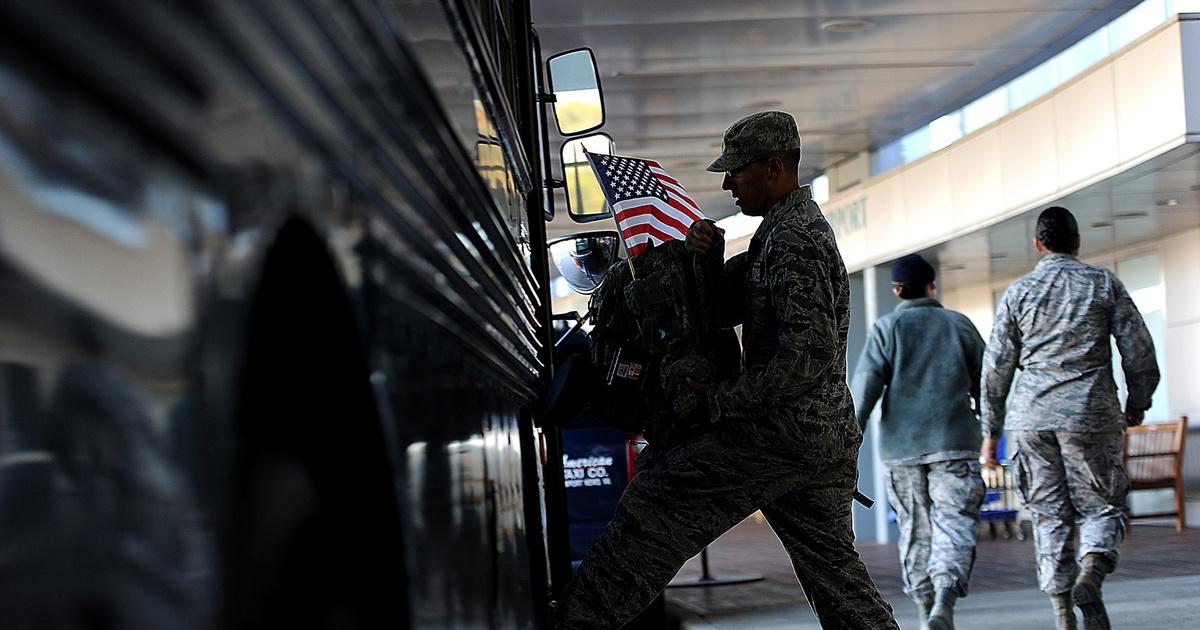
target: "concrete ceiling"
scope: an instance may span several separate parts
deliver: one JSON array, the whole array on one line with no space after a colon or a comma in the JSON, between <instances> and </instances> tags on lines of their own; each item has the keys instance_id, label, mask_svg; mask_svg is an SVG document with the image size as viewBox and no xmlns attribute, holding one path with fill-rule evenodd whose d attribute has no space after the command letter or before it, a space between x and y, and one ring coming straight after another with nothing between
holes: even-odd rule
<instances>
[{"instance_id":1,"label":"concrete ceiling","mask_svg":"<svg viewBox=\"0 0 1200 630\"><path fill-rule=\"evenodd\" d=\"M983 94L1070 45L1137 3L1132 1L1066 0L762 0L732 3L727 0L564 2L560 0L533 0L533 13L545 55L582 46L592 47L600 67L608 118L604 130L614 138L618 153L656 159L681 180L711 218L720 218L736 212L726 193L720 190L721 176L703 170L719 152L722 131L737 118L765 109L782 109L796 116L805 144L802 177L882 145ZM553 235L603 226L580 226L560 217L550 226ZM861 21L862 28L845 32L838 27L837 20Z\"/></svg>"}]
</instances>

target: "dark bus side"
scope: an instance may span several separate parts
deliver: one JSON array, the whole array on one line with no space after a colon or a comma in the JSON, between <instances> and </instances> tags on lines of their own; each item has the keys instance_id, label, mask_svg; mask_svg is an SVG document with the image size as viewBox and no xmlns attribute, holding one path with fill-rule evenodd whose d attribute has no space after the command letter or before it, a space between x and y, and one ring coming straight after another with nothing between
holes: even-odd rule
<instances>
[{"instance_id":1,"label":"dark bus side","mask_svg":"<svg viewBox=\"0 0 1200 630\"><path fill-rule=\"evenodd\" d=\"M0 609L5 629L56 627L258 628L531 627L544 623L549 568L543 479L562 479L553 457L543 474L535 422L549 353L540 140L528 2L265 0L8 0L0 4Z\"/></svg>"}]
</instances>

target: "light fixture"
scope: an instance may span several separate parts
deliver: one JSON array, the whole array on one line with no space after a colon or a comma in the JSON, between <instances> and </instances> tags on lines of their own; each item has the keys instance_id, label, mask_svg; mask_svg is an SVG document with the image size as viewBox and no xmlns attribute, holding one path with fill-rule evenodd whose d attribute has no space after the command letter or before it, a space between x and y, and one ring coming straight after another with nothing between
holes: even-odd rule
<instances>
[{"instance_id":1,"label":"light fixture","mask_svg":"<svg viewBox=\"0 0 1200 630\"><path fill-rule=\"evenodd\" d=\"M1092 223L1090 227L1098 229L1099 228L1108 228L1113 226L1113 223L1109 221L1098 221Z\"/></svg>"},{"instance_id":2,"label":"light fixture","mask_svg":"<svg viewBox=\"0 0 1200 630\"><path fill-rule=\"evenodd\" d=\"M1174 206L1178 205L1178 200L1173 198L1162 200L1156 202L1156 205L1161 207L1164 206Z\"/></svg>"},{"instance_id":3,"label":"light fixture","mask_svg":"<svg viewBox=\"0 0 1200 630\"><path fill-rule=\"evenodd\" d=\"M868 30L875 26L875 22L867 19L855 18L838 18L823 21L820 25L820 29L834 33L853 33Z\"/></svg>"}]
</instances>

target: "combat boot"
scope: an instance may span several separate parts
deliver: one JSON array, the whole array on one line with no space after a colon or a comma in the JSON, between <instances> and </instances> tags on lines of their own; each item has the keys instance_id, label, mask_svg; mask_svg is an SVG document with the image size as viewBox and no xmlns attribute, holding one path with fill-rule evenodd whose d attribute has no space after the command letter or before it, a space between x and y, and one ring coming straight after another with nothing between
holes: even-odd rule
<instances>
[{"instance_id":1,"label":"combat boot","mask_svg":"<svg viewBox=\"0 0 1200 630\"><path fill-rule=\"evenodd\" d=\"M930 612L929 621L929 626L930 630L954 630L953 615L953 611L954 605L958 597L957 593L952 589L943 589L937 590L933 607Z\"/></svg>"},{"instance_id":2,"label":"combat boot","mask_svg":"<svg viewBox=\"0 0 1200 630\"><path fill-rule=\"evenodd\" d=\"M1083 626L1085 630L1110 630L1110 624L1101 594L1101 585L1106 575L1115 568L1113 562L1101 554L1091 553L1085 555L1080 564L1080 573L1075 582L1071 592L1074 602L1081 610L1083 617Z\"/></svg>"},{"instance_id":3,"label":"combat boot","mask_svg":"<svg viewBox=\"0 0 1200 630\"><path fill-rule=\"evenodd\" d=\"M1050 595L1056 618L1056 630L1077 630L1077 621L1073 609L1072 597L1070 592L1066 592Z\"/></svg>"},{"instance_id":4,"label":"combat boot","mask_svg":"<svg viewBox=\"0 0 1200 630\"><path fill-rule=\"evenodd\" d=\"M934 597L932 591L921 591L923 592L913 593L911 596L918 609L918 618L920 625L920 630L929 630L929 619L930 611L934 603Z\"/></svg>"}]
</instances>

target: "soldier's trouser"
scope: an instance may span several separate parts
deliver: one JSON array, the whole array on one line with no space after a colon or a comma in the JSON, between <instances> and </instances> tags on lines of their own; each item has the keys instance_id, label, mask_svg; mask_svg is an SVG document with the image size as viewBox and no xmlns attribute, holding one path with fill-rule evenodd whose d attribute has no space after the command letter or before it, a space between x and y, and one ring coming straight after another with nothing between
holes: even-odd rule
<instances>
[{"instance_id":1,"label":"soldier's trouser","mask_svg":"<svg viewBox=\"0 0 1200 630\"><path fill-rule=\"evenodd\" d=\"M759 446L727 435L709 433L671 450L657 466L638 473L623 495L612 521L593 545L570 586L558 627L574 630L618 628L651 602L690 557L759 508L789 553L798 578L809 601L825 628L897 629L890 606L882 599L852 543L851 502L858 472L855 452L830 455L818 465L805 465L767 453Z\"/></svg>"},{"instance_id":2,"label":"soldier's trouser","mask_svg":"<svg viewBox=\"0 0 1200 630\"><path fill-rule=\"evenodd\" d=\"M1013 457L1016 467L1018 489L1032 515L1039 587L1042 591L1052 594L1069 591L1078 572L1074 538L1079 535L1078 557L1091 553L1099 553L1109 558L1115 565L1125 530L1124 511L1129 485L1122 458L1122 433L1090 433L1039 431L1013 431L1016 450Z\"/></svg>"},{"instance_id":3,"label":"soldier's trouser","mask_svg":"<svg viewBox=\"0 0 1200 630\"><path fill-rule=\"evenodd\" d=\"M894 466L889 469L889 502L896 513L900 533L899 550L905 592L911 596L917 593L932 593L934 589L953 589L961 596L967 595L980 527L979 518L984 492L979 462L970 460L953 460L922 465Z\"/></svg>"}]
</instances>

